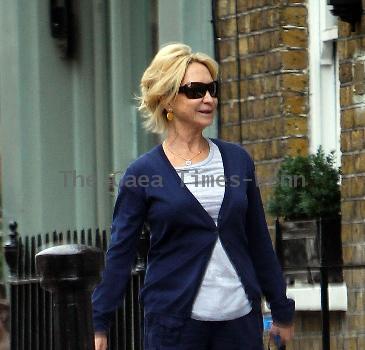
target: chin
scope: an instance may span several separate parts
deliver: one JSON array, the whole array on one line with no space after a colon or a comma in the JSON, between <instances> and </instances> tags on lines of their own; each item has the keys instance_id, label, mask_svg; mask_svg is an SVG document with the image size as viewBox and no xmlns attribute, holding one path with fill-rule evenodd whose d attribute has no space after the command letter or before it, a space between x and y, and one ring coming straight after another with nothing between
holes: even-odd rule
<instances>
[{"instance_id":1,"label":"chin","mask_svg":"<svg viewBox=\"0 0 365 350\"><path fill-rule=\"evenodd\" d=\"M200 123L199 123L202 128L205 128L210 126L210 124L211 126L213 122L213 118L211 118L211 119L203 121Z\"/></svg>"},{"instance_id":2,"label":"chin","mask_svg":"<svg viewBox=\"0 0 365 350\"><path fill-rule=\"evenodd\" d=\"M214 119L214 115L210 115L209 117L205 117L207 118L203 121L205 122L209 125L208 126L212 124Z\"/></svg>"},{"instance_id":3,"label":"chin","mask_svg":"<svg viewBox=\"0 0 365 350\"><path fill-rule=\"evenodd\" d=\"M214 118L214 114L205 114L197 113L193 118L191 121L191 126L197 127L203 129L212 125Z\"/></svg>"},{"instance_id":4,"label":"chin","mask_svg":"<svg viewBox=\"0 0 365 350\"><path fill-rule=\"evenodd\" d=\"M198 120L208 121L212 122L214 118L214 114L210 114L198 113L197 120L200 119Z\"/></svg>"}]
</instances>

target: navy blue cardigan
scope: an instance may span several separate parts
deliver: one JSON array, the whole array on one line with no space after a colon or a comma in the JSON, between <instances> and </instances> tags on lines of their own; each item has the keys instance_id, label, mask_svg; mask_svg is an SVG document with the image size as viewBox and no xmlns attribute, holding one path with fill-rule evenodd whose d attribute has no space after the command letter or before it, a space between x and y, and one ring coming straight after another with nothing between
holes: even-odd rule
<instances>
[{"instance_id":1,"label":"navy blue cardigan","mask_svg":"<svg viewBox=\"0 0 365 350\"><path fill-rule=\"evenodd\" d=\"M140 300L144 305L145 314L156 313L183 319L190 316L193 303L218 236L241 280L254 309L260 310L262 293L270 304L273 320L285 324L292 322L294 314L294 302L286 297L286 288L282 273L272 246L266 223L259 190L256 186L253 161L244 149L236 145L216 139L211 140L220 148L224 167L225 180L225 194L216 225L214 221L184 184L166 156L160 144L133 162L128 168L121 181L113 215L110 244L106 256L106 265L101 283L96 287L92 297L94 326L95 331L108 331L115 310L121 303L131 271L131 266L135 258L138 238L144 222L148 222L151 233L147 267L144 285L140 294Z\"/></svg>"}]
</instances>

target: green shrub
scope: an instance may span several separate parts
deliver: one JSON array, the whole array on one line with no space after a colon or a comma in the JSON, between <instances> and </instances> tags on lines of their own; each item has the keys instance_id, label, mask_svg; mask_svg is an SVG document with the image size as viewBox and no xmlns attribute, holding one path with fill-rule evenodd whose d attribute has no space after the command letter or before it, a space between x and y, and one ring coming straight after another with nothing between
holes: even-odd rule
<instances>
[{"instance_id":1,"label":"green shrub","mask_svg":"<svg viewBox=\"0 0 365 350\"><path fill-rule=\"evenodd\" d=\"M323 217L332 217L338 215L340 211L340 202L341 196L339 183L340 173L340 169L335 167L335 157L333 152L326 156L320 146L316 153L307 156L285 157L278 172L273 194L268 203L268 211L272 216L283 217L288 220L301 219L309 219Z\"/></svg>"}]
</instances>

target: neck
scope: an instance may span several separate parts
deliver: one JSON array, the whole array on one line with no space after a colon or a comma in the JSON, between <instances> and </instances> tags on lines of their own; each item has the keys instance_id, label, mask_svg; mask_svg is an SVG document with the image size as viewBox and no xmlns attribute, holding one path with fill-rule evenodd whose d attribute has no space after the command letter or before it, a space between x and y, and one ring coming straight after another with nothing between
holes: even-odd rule
<instances>
[{"instance_id":1,"label":"neck","mask_svg":"<svg viewBox=\"0 0 365 350\"><path fill-rule=\"evenodd\" d=\"M167 136L165 141L171 148L181 150L179 151L198 152L204 148L206 141L202 134L202 129L196 130L183 130L175 131L177 130L168 129Z\"/></svg>"}]
</instances>

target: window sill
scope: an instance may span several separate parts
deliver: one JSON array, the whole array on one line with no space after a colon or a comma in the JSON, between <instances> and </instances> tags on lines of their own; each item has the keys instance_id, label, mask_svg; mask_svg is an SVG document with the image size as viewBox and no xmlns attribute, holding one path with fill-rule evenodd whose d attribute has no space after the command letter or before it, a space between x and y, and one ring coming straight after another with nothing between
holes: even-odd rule
<instances>
[{"instance_id":1,"label":"window sill","mask_svg":"<svg viewBox=\"0 0 365 350\"><path fill-rule=\"evenodd\" d=\"M307 284L294 284L296 285L287 288L287 296L295 301L295 311L321 311L321 289L319 284L315 284L311 285ZM346 283L334 283L328 285L329 309L331 311L347 311L348 307L347 288ZM270 312L265 302L264 312Z\"/></svg>"}]
</instances>

